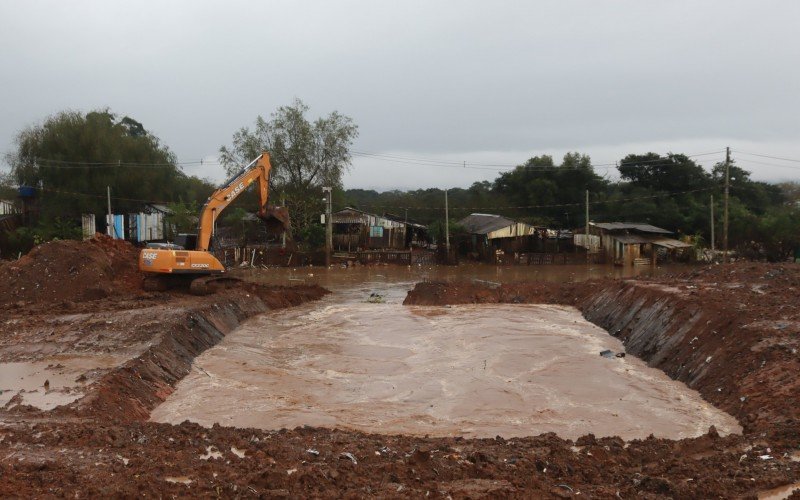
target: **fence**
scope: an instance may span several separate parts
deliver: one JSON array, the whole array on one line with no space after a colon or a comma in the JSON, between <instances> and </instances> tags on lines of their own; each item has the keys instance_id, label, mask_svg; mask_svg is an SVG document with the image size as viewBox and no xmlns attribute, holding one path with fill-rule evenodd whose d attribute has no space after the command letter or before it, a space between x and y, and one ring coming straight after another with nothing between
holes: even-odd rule
<instances>
[{"instance_id":1,"label":"fence","mask_svg":"<svg viewBox=\"0 0 800 500\"><path fill-rule=\"evenodd\" d=\"M566 252L561 253L528 253L506 254L497 256L497 264L504 264L535 265L545 265L556 264L560 265L571 264L586 264L587 262L593 264L601 264L605 263L605 256L599 253L593 254L580 253Z\"/></svg>"},{"instance_id":2,"label":"fence","mask_svg":"<svg viewBox=\"0 0 800 500\"><path fill-rule=\"evenodd\" d=\"M344 254L337 254L336 257L343 258L349 260L356 260L362 264L372 264L381 263L407 265L426 265L435 263L435 254L431 251L385 250L377 250L373 251L367 251L355 252Z\"/></svg>"}]
</instances>

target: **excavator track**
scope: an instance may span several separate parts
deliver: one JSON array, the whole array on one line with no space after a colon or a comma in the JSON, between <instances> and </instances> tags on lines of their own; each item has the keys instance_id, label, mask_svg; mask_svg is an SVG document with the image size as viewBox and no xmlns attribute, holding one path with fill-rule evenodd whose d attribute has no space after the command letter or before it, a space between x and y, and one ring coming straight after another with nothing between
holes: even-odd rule
<instances>
[{"instance_id":1,"label":"excavator track","mask_svg":"<svg viewBox=\"0 0 800 500\"><path fill-rule=\"evenodd\" d=\"M209 295L221 289L229 288L241 282L242 280L228 276L209 275L196 278L190 282L189 289L190 293L194 295Z\"/></svg>"}]
</instances>

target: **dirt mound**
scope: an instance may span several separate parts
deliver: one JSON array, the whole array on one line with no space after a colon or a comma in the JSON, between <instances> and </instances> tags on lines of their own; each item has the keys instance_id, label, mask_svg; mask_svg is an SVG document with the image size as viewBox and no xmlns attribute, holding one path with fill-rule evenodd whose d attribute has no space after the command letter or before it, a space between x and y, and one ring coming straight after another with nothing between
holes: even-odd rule
<instances>
[{"instance_id":1,"label":"dirt mound","mask_svg":"<svg viewBox=\"0 0 800 500\"><path fill-rule=\"evenodd\" d=\"M8 263L0 268L0 305L22 302L38 303L94 300L141 290L141 277L137 270L137 250L132 244L99 234L87 241L60 240L41 244L17 261Z\"/></svg>"}]
</instances>

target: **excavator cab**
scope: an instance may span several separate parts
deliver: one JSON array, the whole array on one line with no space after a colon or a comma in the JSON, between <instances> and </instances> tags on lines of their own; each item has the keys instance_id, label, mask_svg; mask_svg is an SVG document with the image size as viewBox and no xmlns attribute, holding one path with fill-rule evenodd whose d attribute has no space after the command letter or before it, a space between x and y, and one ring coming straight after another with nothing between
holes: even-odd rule
<instances>
[{"instance_id":1,"label":"excavator cab","mask_svg":"<svg viewBox=\"0 0 800 500\"><path fill-rule=\"evenodd\" d=\"M178 234L175 238L175 244L185 249L192 249L196 248L197 244L197 234L181 233L183 234Z\"/></svg>"}]
</instances>

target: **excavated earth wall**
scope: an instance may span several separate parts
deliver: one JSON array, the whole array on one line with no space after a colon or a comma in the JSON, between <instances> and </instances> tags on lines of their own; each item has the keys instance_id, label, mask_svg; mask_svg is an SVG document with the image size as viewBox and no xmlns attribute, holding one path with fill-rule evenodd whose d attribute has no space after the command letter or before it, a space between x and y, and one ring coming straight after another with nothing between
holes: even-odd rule
<instances>
[{"instance_id":1,"label":"excavated earth wall","mask_svg":"<svg viewBox=\"0 0 800 500\"><path fill-rule=\"evenodd\" d=\"M716 406L737 417L747 432L778 423L785 417L794 417L794 412L759 388L748 384L747 377L762 361L752 350L754 336L738 320L735 314L706 309L691 295L675 287L646 283L624 282L607 285L579 301L577 305L586 318L622 340L628 353L638 357L699 392ZM786 377L780 376L769 383L776 385ZM791 372L791 367L786 366L787 374Z\"/></svg>"},{"instance_id":2,"label":"excavated earth wall","mask_svg":"<svg viewBox=\"0 0 800 500\"><path fill-rule=\"evenodd\" d=\"M114 419L120 422L147 420L152 409L165 400L173 391L175 384L187 374L195 357L220 342L226 334L234 330L245 320L269 309L264 301L240 292L227 295L224 301L204 304L187 308L177 321L162 324L159 332L153 337L152 345L139 356L127 362L121 367L110 372L99 380L94 391L87 397L64 409L65 412L75 412L79 415ZM306 290L306 295L310 298L321 296L322 292L315 290Z\"/></svg>"}]
</instances>

